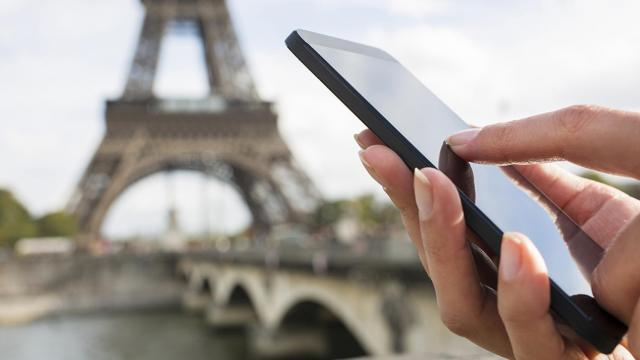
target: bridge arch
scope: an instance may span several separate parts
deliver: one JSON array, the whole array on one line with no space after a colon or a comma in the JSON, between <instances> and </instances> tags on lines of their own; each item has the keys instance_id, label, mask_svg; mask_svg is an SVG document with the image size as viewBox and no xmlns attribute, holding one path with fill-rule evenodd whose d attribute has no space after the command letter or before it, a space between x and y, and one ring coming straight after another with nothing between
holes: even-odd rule
<instances>
[{"instance_id":1,"label":"bridge arch","mask_svg":"<svg viewBox=\"0 0 640 360\"><path fill-rule=\"evenodd\" d=\"M301 304L308 303L316 304L330 313L350 332L367 354L382 355L392 352L392 335L382 311L383 297L379 288L370 285L362 284L355 286L338 278L327 277L323 278L315 277L311 279L303 273L293 272L279 272L277 276L272 276L261 267L227 264L215 266L216 271L206 273L215 280L214 303L220 306L229 305L235 289L242 288L252 302L258 322L267 329L277 331L285 322L291 311Z\"/></svg>"},{"instance_id":2,"label":"bridge arch","mask_svg":"<svg viewBox=\"0 0 640 360\"><path fill-rule=\"evenodd\" d=\"M260 323L264 324L267 321L270 308L268 291L265 286L259 273L255 270L239 271L226 270L225 268L221 268L216 274L215 280L216 282L216 290L214 294L214 302L218 305L226 306L232 303L234 292L241 292L245 294L249 301Z\"/></svg>"},{"instance_id":3,"label":"bridge arch","mask_svg":"<svg viewBox=\"0 0 640 360\"><path fill-rule=\"evenodd\" d=\"M339 293L331 293L331 290L327 291L321 287L319 287L311 291L305 290L297 291L284 301L279 304L275 304L275 310L273 311L272 324L272 328L278 328L283 325L288 314L294 309L301 304L308 303L314 303L327 310L335 316L353 336L368 354L387 354L391 344L387 326L384 318L380 317L371 317L371 312L367 310L367 314L365 317L364 312L359 313L358 300L345 298ZM366 309L370 308L369 304L363 304Z\"/></svg>"},{"instance_id":4,"label":"bridge arch","mask_svg":"<svg viewBox=\"0 0 640 360\"><path fill-rule=\"evenodd\" d=\"M210 298L215 297L215 277L210 274L209 272L198 267L191 267L181 266L177 272L179 276L184 277L187 281L188 289L199 295L205 295Z\"/></svg>"},{"instance_id":5,"label":"bridge arch","mask_svg":"<svg viewBox=\"0 0 640 360\"><path fill-rule=\"evenodd\" d=\"M246 289L242 286L238 284L234 287L229 295L228 302L227 300L227 305L244 304L248 304L253 306L253 300Z\"/></svg>"},{"instance_id":6,"label":"bridge arch","mask_svg":"<svg viewBox=\"0 0 640 360\"><path fill-rule=\"evenodd\" d=\"M214 304L223 307L230 304L233 298L233 293L241 289L250 300L258 322L267 330L276 331L286 326L292 314L298 312L300 308L308 308L312 304L312 311L323 312L348 331L358 345L366 354L383 355L394 352L393 334L383 311L384 295L380 288L373 283L354 283L338 277L310 277L306 274L296 271L278 271L277 275L270 273L263 268L249 265L221 264L212 266L216 270L205 272L215 281ZM194 270L190 277L199 275Z\"/></svg>"},{"instance_id":7,"label":"bridge arch","mask_svg":"<svg viewBox=\"0 0 640 360\"><path fill-rule=\"evenodd\" d=\"M241 268L230 266L221 266L215 276L216 286L214 302L219 305L227 305L232 302L233 292L242 289L251 301L258 320L265 328L276 331L287 324L300 308L310 308L319 313L329 314L337 328L345 337L354 339L349 349L361 350L365 354L387 354L391 345L387 324L382 315L372 316L370 315L380 313L380 295L374 292L361 297L358 291L338 280L326 279L317 279L310 282L308 278L295 273L270 279L263 269L248 267Z\"/></svg>"},{"instance_id":8,"label":"bridge arch","mask_svg":"<svg viewBox=\"0 0 640 360\"><path fill-rule=\"evenodd\" d=\"M210 296L212 297L214 292L212 283L209 278L205 277L201 282L200 286L199 287L199 293L205 295Z\"/></svg>"},{"instance_id":9,"label":"bridge arch","mask_svg":"<svg viewBox=\"0 0 640 360\"><path fill-rule=\"evenodd\" d=\"M278 325L278 328L302 325L307 327L311 324L316 324L322 329L327 342L329 354L331 358L348 358L359 357L367 355L367 351L363 344L363 339L357 336L355 328L344 321L344 314L335 314L336 308L331 309L326 305L314 299L298 299L298 301L289 308L283 316Z\"/></svg>"},{"instance_id":10,"label":"bridge arch","mask_svg":"<svg viewBox=\"0 0 640 360\"><path fill-rule=\"evenodd\" d=\"M271 297L264 324L269 328L276 329L281 326L288 312L301 302L312 302L320 305L336 316L361 344L368 354L377 355L383 355L392 352L392 336L382 310L383 296L380 289L370 284L356 284L332 277L310 278L304 274L295 272L281 273L273 280L269 293Z\"/></svg>"}]
</instances>

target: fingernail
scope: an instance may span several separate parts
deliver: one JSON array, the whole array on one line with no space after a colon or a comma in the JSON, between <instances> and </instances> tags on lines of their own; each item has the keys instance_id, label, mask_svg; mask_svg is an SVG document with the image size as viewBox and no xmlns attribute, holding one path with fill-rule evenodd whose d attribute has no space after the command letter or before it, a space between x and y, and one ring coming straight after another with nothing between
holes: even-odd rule
<instances>
[{"instance_id":1,"label":"fingernail","mask_svg":"<svg viewBox=\"0 0 640 360\"><path fill-rule=\"evenodd\" d=\"M503 242L500 257L499 270L502 278L506 281L510 281L516 278L520 270L522 261L521 249L522 241L516 237L507 235L503 237Z\"/></svg>"},{"instance_id":2,"label":"fingernail","mask_svg":"<svg viewBox=\"0 0 640 360\"><path fill-rule=\"evenodd\" d=\"M364 157L364 154L365 150L360 150L358 153L360 159L362 163L369 171L373 172L373 168L371 166Z\"/></svg>"},{"instance_id":3,"label":"fingernail","mask_svg":"<svg viewBox=\"0 0 640 360\"><path fill-rule=\"evenodd\" d=\"M356 142L361 149L365 149L366 147L361 141L359 137L359 133L358 135L357 133L353 135L353 136Z\"/></svg>"},{"instance_id":4,"label":"fingernail","mask_svg":"<svg viewBox=\"0 0 640 360\"><path fill-rule=\"evenodd\" d=\"M414 171L414 188L416 204L418 208L419 218L421 220L427 220L431 215L433 208L433 200L432 187L430 182L426 175L423 172L416 168Z\"/></svg>"},{"instance_id":5,"label":"fingernail","mask_svg":"<svg viewBox=\"0 0 640 360\"><path fill-rule=\"evenodd\" d=\"M447 144L452 147L457 147L466 145L474 139L480 131L482 129L476 128L464 130L450 136L446 140Z\"/></svg>"}]
</instances>

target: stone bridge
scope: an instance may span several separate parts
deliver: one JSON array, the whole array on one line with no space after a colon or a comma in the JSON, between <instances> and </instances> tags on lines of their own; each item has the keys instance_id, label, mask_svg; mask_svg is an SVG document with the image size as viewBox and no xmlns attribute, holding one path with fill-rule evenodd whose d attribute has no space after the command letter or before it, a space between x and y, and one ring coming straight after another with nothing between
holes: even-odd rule
<instances>
[{"instance_id":1,"label":"stone bridge","mask_svg":"<svg viewBox=\"0 0 640 360\"><path fill-rule=\"evenodd\" d=\"M197 256L184 256L177 266L189 283L183 300L184 306L193 311L201 311L210 325L216 328L249 328L249 345L252 351L265 357L279 357L305 354L335 358L364 355L385 356L395 353L410 353L437 354L476 356L483 353L466 341L451 334L440 322L432 286L420 268L413 262L392 261L388 259L332 255L320 261L316 255L291 256L278 260L276 265L265 265L264 256L207 256L201 254Z\"/></svg>"}]
</instances>

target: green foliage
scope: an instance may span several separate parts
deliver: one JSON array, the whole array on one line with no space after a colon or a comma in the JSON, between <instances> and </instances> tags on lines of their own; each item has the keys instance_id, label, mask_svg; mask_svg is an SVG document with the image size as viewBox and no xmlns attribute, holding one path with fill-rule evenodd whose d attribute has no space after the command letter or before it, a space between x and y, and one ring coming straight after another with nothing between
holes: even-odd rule
<instances>
[{"instance_id":1,"label":"green foliage","mask_svg":"<svg viewBox=\"0 0 640 360\"><path fill-rule=\"evenodd\" d=\"M377 201L372 194L364 195L352 200L350 204L362 229L366 234L373 235L381 235L400 223L400 218L399 213L395 207L390 203Z\"/></svg>"},{"instance_id":2,"label":"green foliage","mask_svg":"<svg viewBox=\"0 0 640 360\"><path fill-rule=\"evenodd\" d=\"M39 235L43 237L71 237L75 235L77 230L77 226L75 218L69 214L63 211L57 211L45 215L36 221Z\"/></svg>"},{"instance_id":3,"label":"green foliage","mask_svg":"<svg viewBox=\"0 0 640 360\"><path fill-rule=\"evenodd\" d=\"M23 205L9 191L0 189L0 246L11 246L19 239L25 237L32 237L37 235L37 226L29 213Z\"/></svg>"},{"instance_id":4,"label":"green foliage","mask_svg":"<svg viewBox=\"0 0 640 360\"><path fill-rule=\"evenodd\" d=\"M581 176L585 178L605 184L611 186L620 190L635 198L640 199L640 183L636 182L624 183L620 183L611 181L606 178L601 174L596 172L589 171L582 174Z\"/></svg>"},{"instance_id":5,"label":"green foliage","mask_svg":"<svg viewBox=\"0 0 640 360\"><path fill-rule=\"evenodd\" d=\"M352 207L355 212L356 218L361 227L367 232L373 231L379 224L379 211L377 204L373 195L367 194L353 200Z\"/></svg>"},{"instance_id":6,"label":"green foliage","mask_svg":"<svg viewBox=\"0 0 640 360\"><path fill-rule=\"evenodd\" d=\"M606 180L602 174L595 172L590 171L583 173L581 176L587 179L591 180L605 184L616 187L613 184Z\"/></svg>"},{"instance_id":7,"label":"green foliage","mask_svg":"<svg viewBox=\"0 0 640 360\"><path fill-rule=\"evenodd\" d=\"M47 214L35 221L28 211L13 195L10 191L6 190L0 189L0 247L13 246L18 239L30 237L70 237L76 234L76 220L69 214L62 211L58 211Z\"/></svg>"},{"instance_id":8,"label":"green foliage","mask_svg":"<svg viewBox=\"0 0 640 360\"><path fill-rule=\"evenodd\" d=\"M393 227L400 224L400 218L397 210L391 203L377 201L372 194L367 194L353 199L332 201L325 202L318 207L312 216L311 222L314 230L324 230L334 228L340 220L346 217L351 217L355 219L362 231L366 234L373 235L383 233Z\"/></svg>"},{"instance_id":9,"label":"green foliage","mask_svg":"<svg viewBox=\"0 0 640 360\"><path fill-rule=\"evenodd\" d=\"M320 230L325 228L332 227L344 216L345 211L347 202L343 200L336 201L330 201L324 202L318 206L312 215L311 219L311 223L312 227L316 230Z\"/></svg>"}]
</instances>

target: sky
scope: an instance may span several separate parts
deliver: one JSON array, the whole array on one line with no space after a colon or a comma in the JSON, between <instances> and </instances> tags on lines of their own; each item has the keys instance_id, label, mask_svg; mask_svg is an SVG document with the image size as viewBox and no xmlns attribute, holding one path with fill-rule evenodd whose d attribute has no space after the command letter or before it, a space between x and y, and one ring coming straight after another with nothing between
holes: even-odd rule
<instances>
[{"instance_id":1,"label":"sky","mask_svg":"<svg viewBox=\"0 0 640 360\"><path fill-rule=\"evenodd\" d=\"M362 171L352 134L362 129L361 123L290 54L282 42L293 29L302 28L379 46L395 56L468 122L480 125L522 117L582 102L640 111L640 2L628 0L609 2L593 0L499 1L385 0L228 0L240 40L261 96L276 103L280 118L280 130L295 156L325 197L335 199L372 192L382 197L379 187ZM0 6L0 116L0 187L9 188L36 215L63 208L104 133L104 101L121 95L143 16L142 5L136 0L59 0L54 2L31 0L3 0ZM160 174L141 181L121 196L110 211L102 231L113 237L155 234L165 230L168 204L176 204L181 225L190 233L208 229L230 231L242 228L249 220L249 214L236 193L227 185L189 172L168 175ZM159 97L201 97L207 92L199 45L193 38L174 34L165 41L155 89Z\"/></svg>"}]
</instances>

